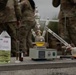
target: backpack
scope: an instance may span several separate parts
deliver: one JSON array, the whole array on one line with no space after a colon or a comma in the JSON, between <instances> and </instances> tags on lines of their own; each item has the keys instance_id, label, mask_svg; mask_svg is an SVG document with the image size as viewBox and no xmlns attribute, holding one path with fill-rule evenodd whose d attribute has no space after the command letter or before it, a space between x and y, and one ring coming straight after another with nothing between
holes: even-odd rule
<instances>
[{"instance_id":1,"label":"backpack","mask_svg":"<svg viewBox=\"0 0 76 75\"><path fill-rule=\"evenodd\" d=\"M4 10L6 6L8 0L0 0L0 10Z\"/></svg>"}]
</instances>

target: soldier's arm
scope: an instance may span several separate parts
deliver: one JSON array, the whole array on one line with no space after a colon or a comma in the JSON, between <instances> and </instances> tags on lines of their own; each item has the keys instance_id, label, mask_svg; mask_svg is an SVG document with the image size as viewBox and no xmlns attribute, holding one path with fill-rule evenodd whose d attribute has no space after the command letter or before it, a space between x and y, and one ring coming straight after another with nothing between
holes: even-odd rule
<instances>
[{"instance_id":1,"label":"soldier's arm","mask_svg":"<svg viewBox=\"0 0 76 75\"><path fill-rule=\"evenodd\" d=\"M17 19L19 22L21 19L21 18L22 12L21 14L21 9L18 3L18 0L14 0L14 6Z\"/></svg>"},{"instance_id":2,"label":"soldier's arm","mask_svg":"<svg viewBox=\"0 0 76 75\"><path fill-rule=\"evenodd\" d=\"M20 7L24 6L22 5L27 5L27 1L25 0L21 0L23 1L19 2Z\"/></svg>"},{"instance_id":3,"label":"soldier's arm","mask_svg":"<svg viewBox=\"0 0 76 75\"><path fill-rule=\"evenodd\" d=\"M60 4L60 0L52 0L52 4L54 7L58 7Z\"/></svg>"},{"instance_id":4,"label":"soldier's arm","mask_svg":"<svg viewBox=\"0 0 76 75\"><path fill-rule=\"evenodd\" d=\"M25 4L27 2L25 1L21 1L20 4L21 5Z\"/></svg>"}]
</instances>

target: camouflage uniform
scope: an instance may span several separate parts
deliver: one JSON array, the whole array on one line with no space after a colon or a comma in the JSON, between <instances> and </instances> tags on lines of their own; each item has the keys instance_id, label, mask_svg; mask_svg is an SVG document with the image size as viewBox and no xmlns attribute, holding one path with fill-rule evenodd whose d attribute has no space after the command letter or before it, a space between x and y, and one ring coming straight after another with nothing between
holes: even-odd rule
<instances>
[{"instance_id":1,"label":"camouflage uniform","mask_svg":"<svg viewBox=\"0 0 76 75\"><path fill-rule=\"evenodd\" d=\"M17 49L16 45L16 41L17 37L16 35L17 21L19 21L21 17L21 15L20 8L18 4L17 0L8 0L6 5L4 9L2 9L4 10L0 9L0 33L4 30L6 30L11 37L12 47L11 45L12 49L12 52ZM4 0L4 1L5 1L6 0Z\"/></svg>"},{"instance_id":2,"label":"camouflage uniform","mask_svg":"<svg viewBox=\"0 0 76 75\"><path fill-rule=\"evenodd\" d=\"M31 29L35 27L35 21L34 12L28 0L21 0L20 4L22 12L22 22L21 20L22 24L22 25L19 30L20 31L19 34L20 34L19 36L20 40L19 38L20 42L20 49L24 51L24 52L29 51L29 47L32 47L31 32Z\"/></svg>"},{"instance_id":3,"label":"camouflage uniform","mask_svg":"<svg viewBox=\"0 0 76 75\"><path fill-rule=\"evenodd\" d=\"M76 46L76 23L75 22L76 22L76 1L75 0L54 0L52 1L54 7L58 7L60 5L60 13L59 13L59 32L60 32L60 36L66 40L67 42L71 43L71 42L74 43L74 45ZM67 40L67 37L69 38L69 40L71 40L71 41L69 41ZM67 37L64 37L64 36L67 36ZM67 33L65 34L65 33ZM61 4L61 5L60 4Z\"/></svg>"}]
</instances>

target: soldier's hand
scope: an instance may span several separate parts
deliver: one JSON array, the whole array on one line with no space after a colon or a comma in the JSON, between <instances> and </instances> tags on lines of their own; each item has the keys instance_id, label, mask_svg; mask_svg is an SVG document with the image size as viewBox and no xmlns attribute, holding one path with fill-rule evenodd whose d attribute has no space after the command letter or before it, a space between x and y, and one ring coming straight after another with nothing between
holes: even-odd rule
<instances>
[{"instance_id":1,"label":"soldier's hand","mask_svg":"<svg viewBox=\"0 0 76 75\"><path fill-rule=\"evenodd\" d=\"M71 51L73 49L71 48L67 48L67 50Z\"/></svg>"}]
</instances>

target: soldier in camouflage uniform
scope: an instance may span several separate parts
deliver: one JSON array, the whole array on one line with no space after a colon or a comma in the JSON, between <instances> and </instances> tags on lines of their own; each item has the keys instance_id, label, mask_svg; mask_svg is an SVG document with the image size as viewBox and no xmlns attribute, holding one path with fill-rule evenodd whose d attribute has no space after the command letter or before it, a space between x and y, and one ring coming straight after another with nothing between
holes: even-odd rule
<instances>
[{"instance_id":1,"label":"soldier in camouflage uniform","mask_svg":"<svg viewBox=\"0 0 76 75\"><path fill-rule=\"evenodd\" d=\"M12 51L13 52L17 50L16 43L17 45L16 40L17 39L16 32L17 24L20 20L21 16L21 12L20 8L18 4L18 1L16 0L0 0L0 33L5 30L5 32L6 30L11 37L11 39L12 45L11 43ZM6 3L5 4L5 2L6 2Z\"/></svg>"},{"instance_id":2,"label":"soldier in camouflage uniform","mask_svg":"<svg viewBox=\"0 0 76 75\"><path fill-rule=\"evenodd\" d=\"M35 21L34 12L35 8L34 10L35 6L32 7L29 1L30 0L21 0L19 4L20 4L22 13L22 22L21 20L22 24L22 25L19 30L19 36L20 40L19 38L20 42L20 49L24 52L28 54L30 52L28 52L30 47L32 47L31 33L31 29L35 27ZM32 1L33 0L31 0L31 1Z\"/></svg>"},{"instance_id":3,"label":"soldier in camouflage uniform","mask_svg":"<svg viewBox=\"0 0 76 75\"><path fill-rule=\"evenodd\" d=\"M70 43L73 43L76 46L76 0L53 0L52 3L54 7L58 7L60 5L60 13L59 13L59 31L60 31L60 36L65 39L65 40ZM68 38L70 41L66 40L68 36ZM66 31L65 33L64 31ZM67 36L66 38L65 36ZM66 29L66 30L65 30ZM66 34L65 34L66 33Z\"/></svg>"}]
</instances>

